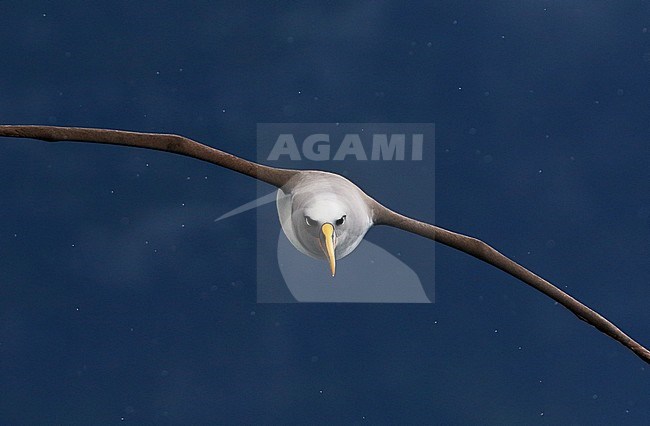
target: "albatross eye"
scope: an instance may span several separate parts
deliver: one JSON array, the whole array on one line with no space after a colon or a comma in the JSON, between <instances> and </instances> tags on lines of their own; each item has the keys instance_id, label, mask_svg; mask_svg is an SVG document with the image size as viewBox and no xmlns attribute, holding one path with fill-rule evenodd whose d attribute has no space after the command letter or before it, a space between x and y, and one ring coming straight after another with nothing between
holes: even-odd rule
<instances>
[{"instance_id":1,"label":"albatross eye","mask_svg":"<svg viewBox=\"0 0 650 426\"><path fill-rule=\"evenodd\" d=\"M342 225L344 222L346 218L346 215L343 215L340 219L336 220L335 224L338 226Z\"/></svg>"},{"instance_id":2,"label":"albatross eye","mask_svg":"<svg viewBox=\"0 0 650 426\"><path fill-rule=\"evenodd\" d=\"M308 227L309 226L314 226L316 224L314 220L307 216L305 216L305 221Z\"/></svg>"}]
</instances>

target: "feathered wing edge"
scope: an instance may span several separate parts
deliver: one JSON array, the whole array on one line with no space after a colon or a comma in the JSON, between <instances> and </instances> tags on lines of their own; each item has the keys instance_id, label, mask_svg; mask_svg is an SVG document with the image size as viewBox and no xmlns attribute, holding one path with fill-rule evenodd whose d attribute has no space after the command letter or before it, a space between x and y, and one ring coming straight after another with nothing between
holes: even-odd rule
<instances>
[{"instance_id":1,"label":"feathered wing edge","mask_svg":"<svg viewBox=\"0 0 650 426\"><path fill-rule=\"evenodd\" d=\"M9 137L38 139L49 142L86 142L138 147L174 153L198 159L230 169L281 188L297 171L266 166L243 159L179 135L170 134L143 133L109 129L45 126L19 125L0 125L0 136Z\"/></svg>"},{"instance_id":2,"label":"feathered wing edge","mask_svg":"<svg viewBox=\"0 0 650 426\"><path fill-rule=\"evenodd\" d=\"M299 171L295 170L274 168L249 161L205 145L185 137L172 134L143 133L109 129L21 125L0 125L0 136L37 139L49 142L65 141L98 143L138 147L174 153L194 158L224 167L252 177L280 188ZM487 244L479 240L403 216L370 199L373 207L375 225L389 225L428 238L471 255L506 272L555 300L580 318L627 347L645 361L650 363L650 351L631 338L604 317L545 280L503 255Z\"/></svg>"},{"instance_id":3,"label":"feathered wing edge","mask_svg":"<svg viewBox=\"0 0 650 426\"><path fill-rule=\"evenodd\" d=\"M387 225L413 233L430 239L466 253L487 263L509 274L558 302L581 319L622 344L650 365L650 351L627 335L615 325L597 312L582 303L552 284L502 254L481 240L460 234L404 216L389 209L374 200L375 225Z\"/></svg>"}]
</instances>

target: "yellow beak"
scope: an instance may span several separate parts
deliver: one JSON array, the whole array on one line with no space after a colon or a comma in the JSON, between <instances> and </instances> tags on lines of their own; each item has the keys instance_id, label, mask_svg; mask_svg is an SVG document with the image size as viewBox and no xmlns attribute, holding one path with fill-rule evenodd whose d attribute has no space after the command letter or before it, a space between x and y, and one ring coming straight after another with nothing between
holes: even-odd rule
<instances>
[{"instance_id":1,"label":"yellow beak","mask_svg":"<svg viewBox=\"0 0 650 426\"><path fill-rule=\"evenodd\" d=\"M329 261L329 263L332 275L333 277L335 274L335 255L333 238L334 236L334 229L333 225L329 223L324 223L321 228L321 231L324 237L325 243L325 252Z\"/></svg>"}]
</instances>

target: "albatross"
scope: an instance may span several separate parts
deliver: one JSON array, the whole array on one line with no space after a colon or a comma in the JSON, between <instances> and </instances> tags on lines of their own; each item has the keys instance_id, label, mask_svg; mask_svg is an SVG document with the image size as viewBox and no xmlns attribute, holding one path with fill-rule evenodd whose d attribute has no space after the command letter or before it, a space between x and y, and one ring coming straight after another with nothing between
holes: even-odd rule
<instances>
[{"instance_id":1,"label":"albatross","mask_svg":"<svg viewBox=\"0 0 650 426\"><path fill-rule=\"evenodd\" d=\"M179 154L221 166L278 187L277 206L281 227L291 243L304 254L327 261L331 275L336 274L336 260L350 254L358 245L371 227L383 225L403 230L435 241L468 254L507 273L556 301L578 317L628 348L650 365L650 351L625 333L609 320L549 282L504 255L483 241L405 216L386 207L365 193L356 185L340 175L321 171L284 169L271 167L246 160L179 135L169 134L145 133L107 129L27 125L0 125L0 137L29 138L52 142L86 142L138 147Z\"/></svg>"},{"instance_id":2,"label":"albatross","mask_svg":"<svg viewBox=\"0 0 650 426\"><path fill-rule=\"evenodd\" d=\"M331 275L335 275L336 261L350 254L359 244L374 222L374 212L378 210L373 207L373 200L346 178L336 174L318 171L308 171L294 175L277 191L277 209L282 228L289 241L301 252L316 259L325 259L329 264Z\"/></svg>"}]
</instances>

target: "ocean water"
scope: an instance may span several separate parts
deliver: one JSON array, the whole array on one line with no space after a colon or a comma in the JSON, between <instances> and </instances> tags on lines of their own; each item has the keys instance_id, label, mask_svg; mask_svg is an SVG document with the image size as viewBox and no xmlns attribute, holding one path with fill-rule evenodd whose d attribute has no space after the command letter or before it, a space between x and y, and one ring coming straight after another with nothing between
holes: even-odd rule
<instances>
[{"instance_id":1,"label":"ocean water","mask_svg":"<svg viewBox=\"0 0 650 426\"><path fill-rule=\"evenodd\" d=\"M650 373L647 364L540 293L480 261L420 237L389 228L372 229L366 238L414 270L433 304L257 303L259 281L282 287L282 274L273 267L277 252L258 250L258 223L255 209L215 223L215 218L258 197L258 185L253 179L206 163L167 153L131 148L1 138L0 143L0 424L644 424L650 415ZM258 159L257 123L435 123L435 141L424 144L421 160L369 165L349 156L343 161L300 162L297 167L337 170L391 209L485 241L602 313L640 342L650 345L650 244L650 85L650 7L647 2L510 2L305 2L301 3L155 2L4 2L0 4L0 123L95 127L181 134L247 159ZM268 220L268 231L277 237L280 223ZM258 275L260 260L272 265Z\"/></svg>"}]
</instances>

